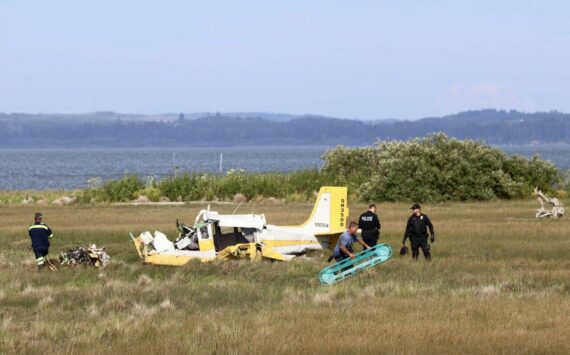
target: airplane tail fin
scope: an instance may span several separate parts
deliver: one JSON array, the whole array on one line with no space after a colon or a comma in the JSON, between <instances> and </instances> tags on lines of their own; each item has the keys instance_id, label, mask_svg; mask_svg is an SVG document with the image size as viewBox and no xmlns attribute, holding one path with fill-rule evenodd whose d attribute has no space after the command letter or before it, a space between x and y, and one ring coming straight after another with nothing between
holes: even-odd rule
<instances>
[{"instance_id":1,"label":"airplane tail fin","mask_svg":"<svg viewBox=\"0 0 570 355\"><path fill-rule=\"evenodd\" d=\"M302 226L306 228L311 228L315 235L326 235L342 233L347 227L347 220L349 212L347 201L347 187L325 186L321 187L312 212L308 220Z\"/></svg>"}]
</instances>

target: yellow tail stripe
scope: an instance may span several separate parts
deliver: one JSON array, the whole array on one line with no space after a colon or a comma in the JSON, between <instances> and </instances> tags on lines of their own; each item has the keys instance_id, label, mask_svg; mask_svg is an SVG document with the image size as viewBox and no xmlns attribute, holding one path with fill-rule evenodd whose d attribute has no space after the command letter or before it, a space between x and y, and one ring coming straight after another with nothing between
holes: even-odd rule
<instances>
[{"instance_id":1,"label":"yellow tail stripe","mask_svg":"<svg viewBox=\"0 0 570 355\"><path fill-rule=\"evenodd\" d=\"M318 241L314 240L264 240L263 243L268 246L273 247L289 246L304 245L315 244L319 244Z\"/></svg>"}]
</instances>

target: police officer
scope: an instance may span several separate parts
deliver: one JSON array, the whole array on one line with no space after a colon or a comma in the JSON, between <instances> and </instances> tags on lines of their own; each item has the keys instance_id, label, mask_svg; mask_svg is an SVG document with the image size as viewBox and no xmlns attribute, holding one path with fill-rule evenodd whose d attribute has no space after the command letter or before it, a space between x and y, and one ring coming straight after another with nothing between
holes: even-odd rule
<instances>
[{"instance_id":1,"label":"police officer","mask_svg":"<svg viewBox=\"0 0 570 355\"><path fill-rule=\"evenodd\" d=\"M359 225L355 222L351 222L348 229L340 236L338 240L332 256L338 262L348 258L354 259L354 254L352 244L356 242L360 243L365 249L370 247L362 240L357 237L356 233Z\"/></svg>"},{"instance_id":2,"label":"police officer","mask_svg":"<svg viewBox=\"0 0 570 355\"><path fill-rule=\"evenodd\" d=\"M34 252L39 271L46 267L46 256L47 256L50 244L49 239L53 237L53 234L51 230L46 224L42 223L42 214L38 212L35 215L35 222L29 228L29 235L31 239L32 244L32 248Z\"/></svg>"},{"instance_id":3,"label":"police officer","mask_svg":"<svg viewBox=\"0 0 570 355\"><path fill-rule=\"evenodd\" d=\"M363 241L371 247L374 247L377 243L379 239L381 226L380 221L376 213L376 207L374 204L370 204L367 211L360 215L359 219L358 224L359 229L361 229L361 234Z\"/></svg>"},{"instance_id":4,"label":"police officer","mask_svg":"<svg viewBox=\"0 0 570 355\"><path fill-rule=\"evenodd\" d=\"M430 245L428 242L428 228L431 235L430 241L433 243L435 240L435 234L433 226L428 216L421 213L421 207L419 204L415 204L411 207L412 211L412 215L409 217L406 228L403 241L403 245L405 245L406 239L410 238L413 260L417 261L419 257L419 249L420 247L427 261L431 261Z\"/></svg>"}]
</instances>

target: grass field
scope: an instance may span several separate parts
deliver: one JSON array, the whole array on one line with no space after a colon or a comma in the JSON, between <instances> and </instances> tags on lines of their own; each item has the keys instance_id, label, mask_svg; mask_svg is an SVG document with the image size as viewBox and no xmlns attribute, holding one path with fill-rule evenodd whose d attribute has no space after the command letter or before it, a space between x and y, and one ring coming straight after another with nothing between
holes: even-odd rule
<instances>
[{"instance_id":1,"label":"grass field","mask_svg":"<svg viewBox=\"0 0 570 355\"><path fill-rule=\"evenodd\" d=\"M570 217L559 220L534 220L535 201L464 203L425 206L424 210L434 222L438 238L433 248L433 263L412 263L409 256L397 256L408 211L404 204L379 204L379 212L383 224L382 241L392 245L396 255L385 264L339 284L325 287L319 285L317 274L325 266L328 253L309 259L303 258L287 263L232 261L203 264L196 262L181 268L142 266L128 238L128 231L160 230L174 236L176 217L190 223L202 205L170 206L41 206L46 221L54 230L51 257L69 247L92 242L106 246L113 260L104 270L80 268L37 274L26 230L38 206L0 206L0 353L86 353L169 353L485 353L570 353ZM265 212L269 223L282 224L301 223L310 212L311 204L266 203L242 205L240 212ZM222 212L233 212L234 205L212 205ZM352 218L365 209L363 205L351 206Z\"/></svg>"}]
</instances>

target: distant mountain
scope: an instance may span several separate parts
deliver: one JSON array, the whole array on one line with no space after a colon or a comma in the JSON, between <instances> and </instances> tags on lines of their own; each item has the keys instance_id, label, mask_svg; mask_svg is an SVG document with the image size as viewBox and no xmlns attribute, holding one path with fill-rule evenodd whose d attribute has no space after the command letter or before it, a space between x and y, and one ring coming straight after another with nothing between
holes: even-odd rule
<instances>
[{"instance_id":1,"label":"distant mountain","mask_svg":"<svg viewBox=\"0 0 570 355\"><path fill-rule=\"evenodd\" d=\"M96 112L79 114L36 114L16 113L10 114L0 113L0 122L5 121L46 121L75 122L95 122L119 120L132 121L161 121L168 122L177 120L182 114L185 119L196 119L208 117L216 117L220 116L240 118L260 118L272 121L281 122L290 120L301 117L301 115L274 113L252 112L229 112L225 113L213 112L173 113L151 114L147 115L141 114L136 114L120 113L109 111Z\"/></svg>"},{"instance_id":2,"label":"distant mountain","mask_svg":"<svg viewBox=\"0 0 570 355\"><path fill-rule=\"evenodd\" d=\"M363 121L308 115L301 116L282 114L260 113L204 113L143 115L102 112L76 115L72 114L60 115L0 114L0 148L87 147L176 147L231 146L296 145L369 145L378 140L395 139L406 139L423 136L435 132L442 132L457 138L483 140L493 145L570 143L570 114L555 112L524 113L516 111L480 110L464 112L444 117L433 117L412 121L385 120L381 121Z\"/></svg>"},{"instance_id":3,"label":"distant mountain","mask_svg":"<svg viewBox=\"0 0 570 355\"><path fill-rule=\"evenodd\" d=\"M197 119L206 117L219 116L242 118L258 118L279 122L288 121L300 117L300 115L286 114L274 113L252 112L231 112L219 113L203 112L201 113L195 113L185 114L187 118L193 119Z\"/></svg>"},{"instance_id":4,"label":"distant mountain","mask_svg":"<svg viewBox=\"0 0 570 355\"><path fill-rule=\"evenodd\" d=\"M137 121L175 121L179 116L179 114L170 113L151 115L118 113L110 111L105 111L103 112L98 112L78 114L37 114L15 113L10 114L0 113L0 122L17 122L22 123L27 121L29 122L33 121L36 122L40 121L44 122L67 123L74 123L87 122L91 123L98 122L102 122L118 120Z\"/></svg>"}]
</instances>

